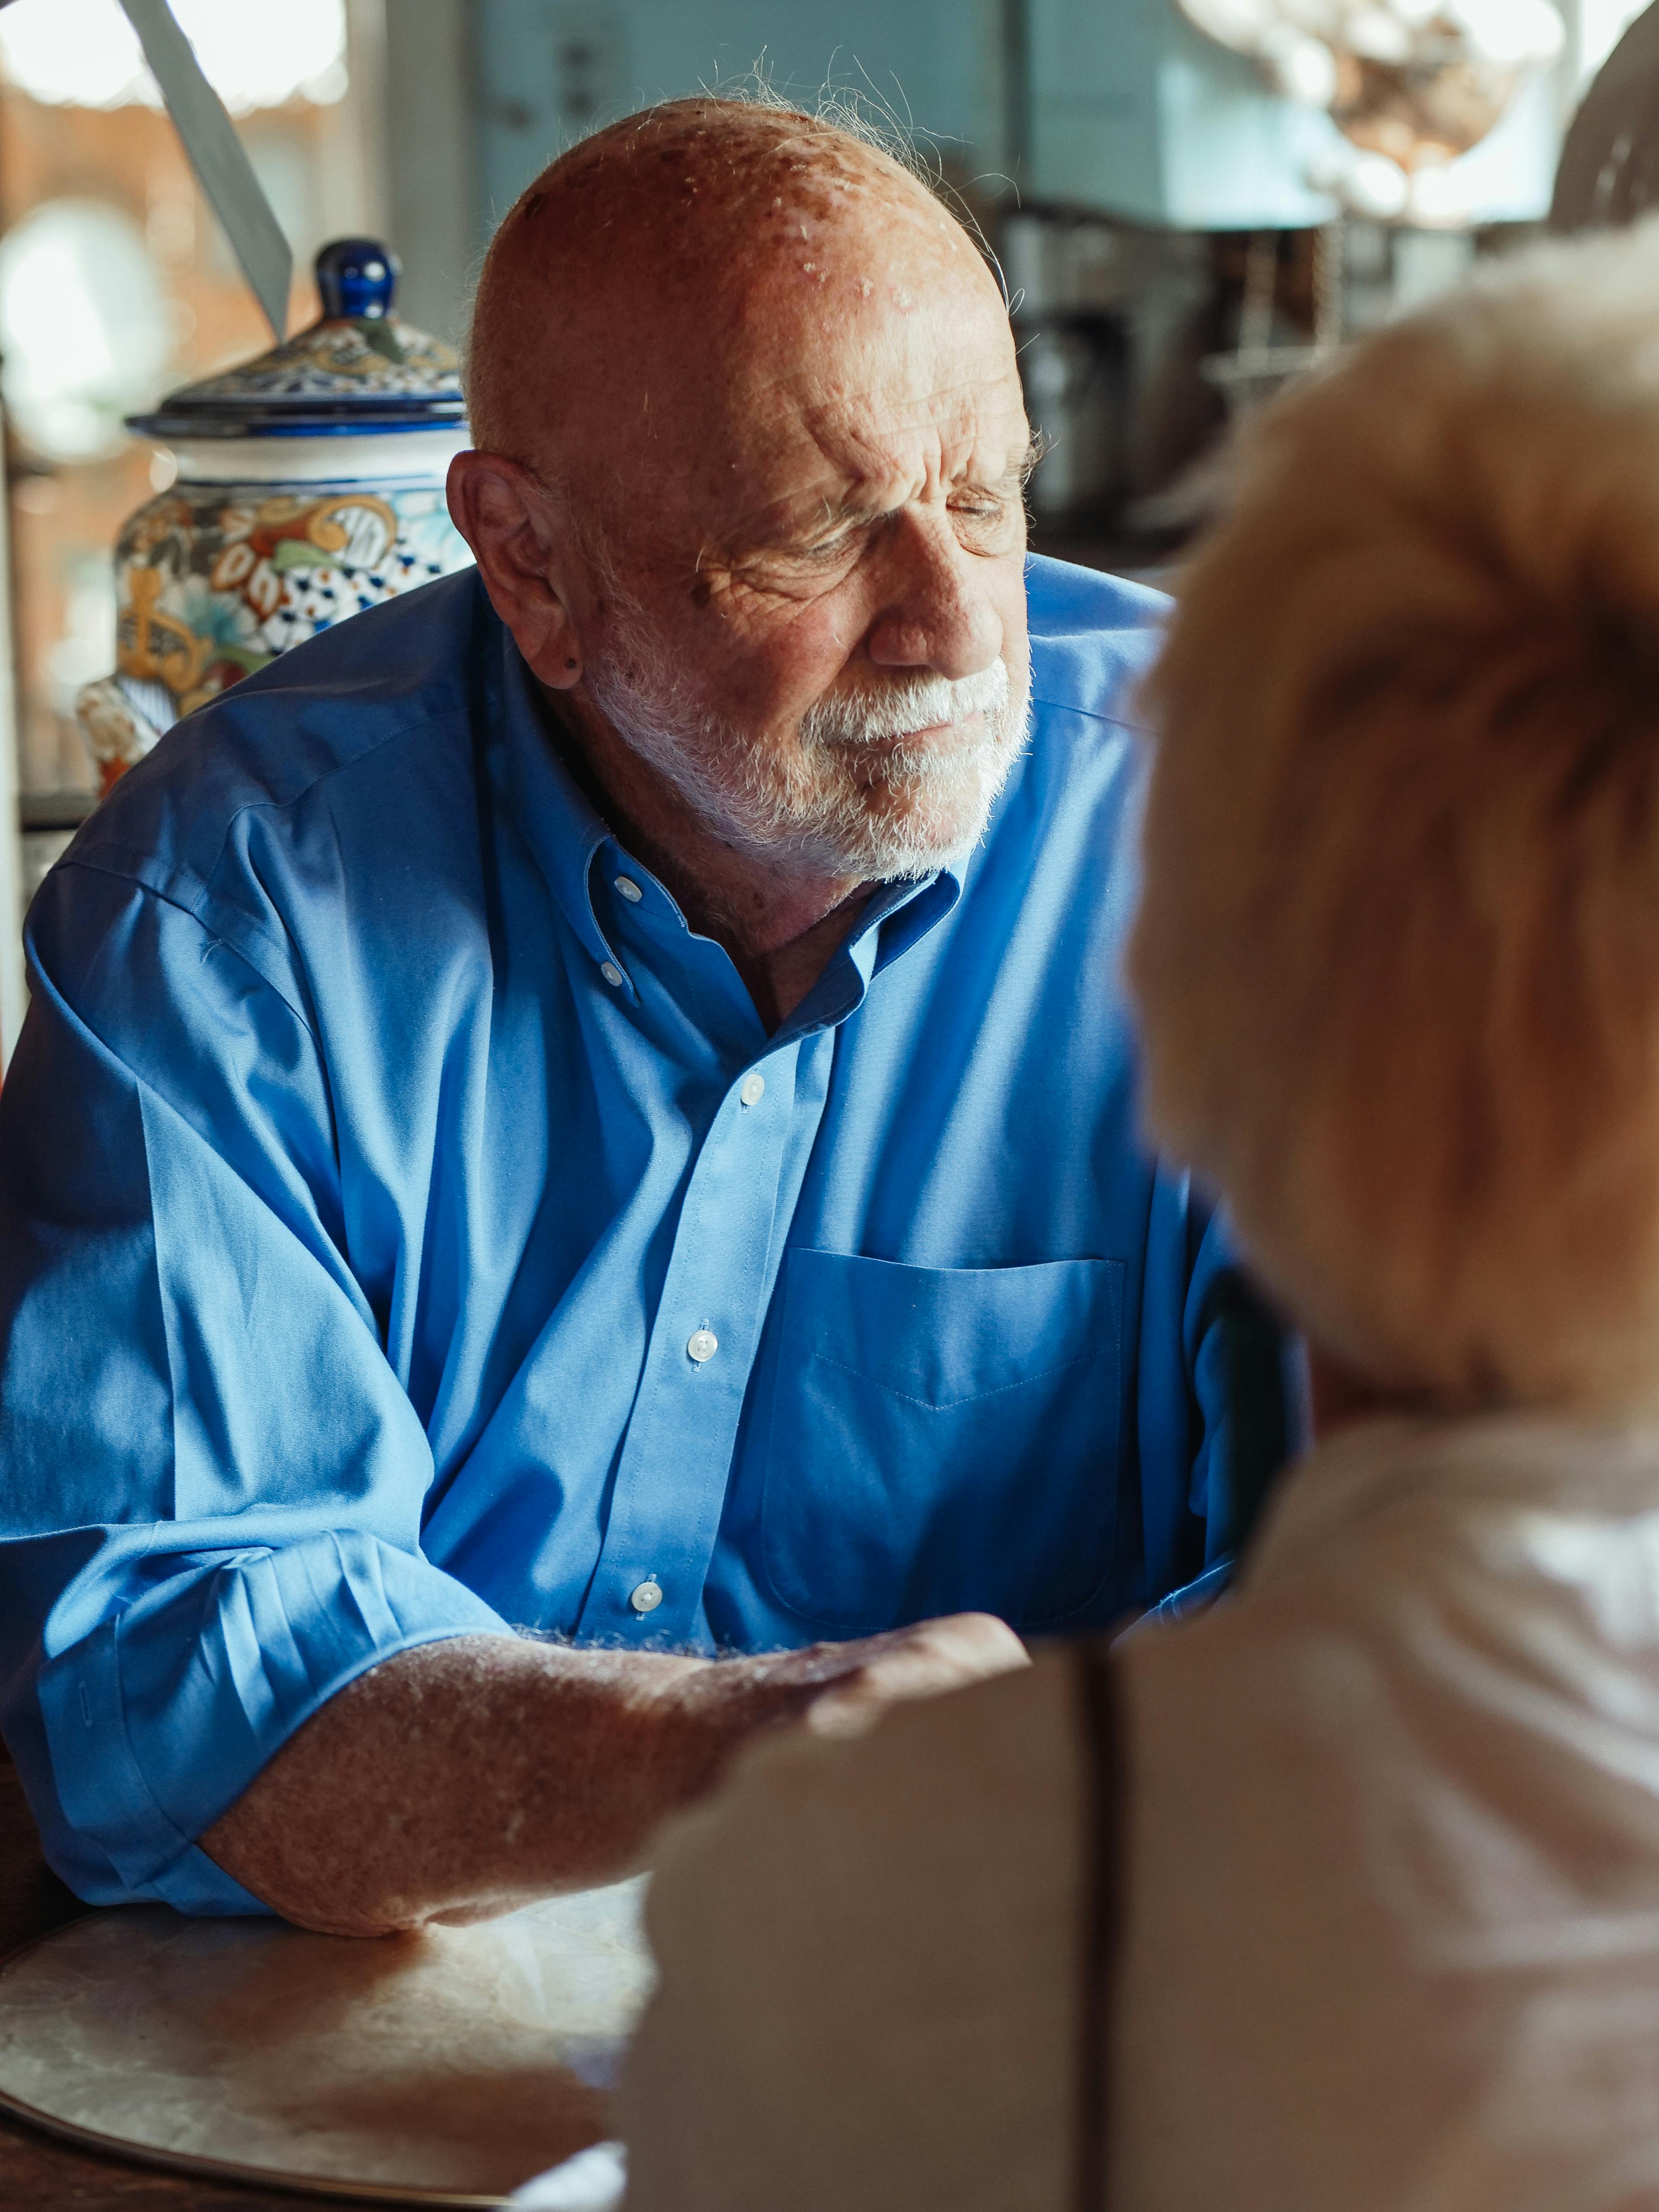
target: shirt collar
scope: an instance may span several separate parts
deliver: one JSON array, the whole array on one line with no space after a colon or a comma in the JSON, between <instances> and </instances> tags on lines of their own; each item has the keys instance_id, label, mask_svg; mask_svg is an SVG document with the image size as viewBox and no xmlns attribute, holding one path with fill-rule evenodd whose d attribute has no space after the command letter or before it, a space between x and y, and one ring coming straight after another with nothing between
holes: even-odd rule
<instances>
[{"instance_id":1,"label":"shirt collar","mask_svg":"<svg viewBox=\"0 0 1659 2212\"><path fill-rule=\"evenodd\" d=\"M636 997L625 962L600 925L592 894L592 863L614 836L558 755L546 727L545 708L532 674L503 624L502 696L510 791L516 816L562 915L599 967L608 963L622 974L621 992ZM837 1024L860 1005L873 977L934 927L956 905L963 890L959 871L945 868L926 878L878 884L852 933L773 1042ZM647 878L642 864L629 856L629 872ZM658 885L672 908L672 896Z\"/></svg>"},{"instance_id":2,"label":"shirt collar","mask_svg":"<svg viewBox=\"0 0 1659 2212\"><path fill-rule=\"evenodd\" d=\"M545 726L544 710L534 678L505 625L501 626L502 692L510 795L517 818L563 917L597 963L618 963L594 911L590 889L592 861L612 835L558 756Z\"/></svg>"}]
</instances>

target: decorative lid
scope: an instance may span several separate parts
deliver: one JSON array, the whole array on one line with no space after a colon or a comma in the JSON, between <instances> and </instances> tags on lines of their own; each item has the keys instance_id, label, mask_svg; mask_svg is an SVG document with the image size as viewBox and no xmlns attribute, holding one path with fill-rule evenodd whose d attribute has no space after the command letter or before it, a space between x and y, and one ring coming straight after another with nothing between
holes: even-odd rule
<instances>
[{"instance_id":1,"label":"decorative lid","mask_svg":"<svg viewBox=\"0 0 1659 2212\"><path fill-rule=\"evenodd\" d=\"M402 323L391 311L399 266L395 256L377 241L347 238L323 246L314 265L324 310L319 321L296 337L244 364L173 392L153 414L129 418L127 427L137 434L169 440L323 435L400 431L464 424L465 407L455 353L446 344Z\"/></svg>"}]
</instances>

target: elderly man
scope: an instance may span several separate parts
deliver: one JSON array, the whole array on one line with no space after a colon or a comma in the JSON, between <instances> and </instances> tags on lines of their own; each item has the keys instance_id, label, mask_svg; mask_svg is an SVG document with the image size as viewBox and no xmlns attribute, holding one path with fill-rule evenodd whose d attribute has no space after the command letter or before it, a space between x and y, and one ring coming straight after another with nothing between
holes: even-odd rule
<instances>
[{"instance_id":1,"label":"elderly man","mask_svg":"<svg viewBox=\"0 0 1659 2212\"><path fill-rule=\"evenodd\" d=\"M1263 419L1228 523L1189 569L1150 702L1161 729L1146 812L1145 898L1131 952L1158 1127L1226 1191L1255 1262L1310 1333L1319 1446L1285 1480L1230 1601L1200 1620L1047 1653L1027 1672L886 1717L862 1741L770 1746L660 1846L649 1915L663 1976L623 2098L637 2212L1651 2212L1659 2197L1659 227L1528 258L1389 331Z\"/></svg>"},{"instance_id":2,"label":"elderly man","mask_svg":"<svg viewBox=\"0 0 1659 2212\"><path fill-rule=\"evenodd\" d=\"M474 434L450 492L478 566L311 643L181 726L100 810L41 893L30 921L33 1008L3 1095L3 1723L56 1864L81 1893L367 1932L482 1913L626 1866L661 1813L704 1789L741 1737L1018 1665L1018 1631L1102 1625L1206 1571L1231 1526L1215 1235L1184 1183L1136 1147L1127 1024L1112 981L1127 896L1121 856L1132 776L1121 714L1158 603L1123 586L1025 558L1021 493L1030 443L1004 302L972 240L918 181L854 137L794 113L700 100L635 117L556 161L506 220L481 283L470 372Z\"/></svg>"}]
</instances>

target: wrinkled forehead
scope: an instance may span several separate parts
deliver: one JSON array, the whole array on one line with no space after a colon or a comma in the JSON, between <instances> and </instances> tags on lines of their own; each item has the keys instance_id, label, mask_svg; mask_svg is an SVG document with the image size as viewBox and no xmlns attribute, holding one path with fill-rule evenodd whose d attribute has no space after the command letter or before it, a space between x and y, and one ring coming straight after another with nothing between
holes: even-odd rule
<instances>
[{"instance_id":1,"label":"wrinkled forehead","mask_svg":"<svg viewBox=\"0 0 1659 2212\"><path fill-rule=\"evenodd\" d=\"M568 438L577 476L586 474L596 496L648 497L659 512L710 514L809 494L812 481L957 466L988 437L1023 448L1025 435L1011 331L997 285L969 235L925 185L882 154L801 118L716 116L717 128L690 121L596 142L593 151L550 173L547 205L526 205L520 218L557 234L569 258L562 305L569 345L559 347L566 370L582 386L565 420L597 417L604 434Z\"/></svg>"},{"instance_id":2,"label":"wrinkled forehead","mask_svg":"<svg viewBox=\"0 0 1659 2212\"><path fill-rule=\"evenodd\" d=\"M684 394L688 483L724 504L781 496L814 468L827 477L887 477L896 469L959 470L990 435L1024 447L1026 434L1012 331L997 284L967 233L929 194L907 179L902 193L867 189L812 171L803 190L778 174L779 190L757 198L739 249L716 275L702 303L703 355Z\"/></svg>"},{"instance_id":3,"label":"wrinkled forehead","mask_svg":"<svg viewBox=\"0 0 1659 2212\"><path fill-rule=\"evenodd\" d=\"M968 243L958 258L928 238L908 252L843 228L828 236L794 237L775 256L768 281L753 288L732 325L732 342L710 397L709 417L732 502L749 505L815 495L830 499L867 489L874 499L940 479L994 478L1020 461L1029 436L1010 325L996 288ZM720 470L703 472L708 490L719 495Z\"/></svg>"}]
</instances>

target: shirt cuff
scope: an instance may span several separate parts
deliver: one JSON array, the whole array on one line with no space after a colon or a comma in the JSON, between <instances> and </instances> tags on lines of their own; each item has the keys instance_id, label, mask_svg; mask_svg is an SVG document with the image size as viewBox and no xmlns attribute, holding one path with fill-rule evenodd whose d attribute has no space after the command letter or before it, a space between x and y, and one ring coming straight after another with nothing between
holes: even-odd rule
<instances>
[{"instance_id":1,"label":"shirt cuff","mask_svg":"<svg viewBox=\"0 0 1659 2212\"><path fill-rule=\"evenodd\" d=\"M359 1532L322 1534L280 1548L179 1560L179 1571L44 1667L37 1686L58 1801L67 1828L98 1848L114 1872L107 1893L87 1898L98 1905L159 1900L195 1915L266 1911L195 1846L195 1840L240 1796L290 1735L347 1682L398 1652L459 1635L513 1633L506 1622L465 1587L422 1559ZM84 1868L88 1856L70 1846L61 1856Z\"/></svg>"}]
</instances>

